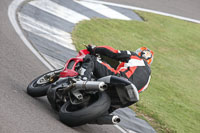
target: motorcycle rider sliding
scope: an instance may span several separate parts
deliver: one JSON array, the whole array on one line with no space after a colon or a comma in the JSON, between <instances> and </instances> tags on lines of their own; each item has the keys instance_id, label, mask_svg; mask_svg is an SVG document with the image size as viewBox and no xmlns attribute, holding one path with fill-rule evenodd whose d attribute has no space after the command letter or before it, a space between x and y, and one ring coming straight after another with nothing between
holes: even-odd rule
<instances>
[{"instance_id":1,"label":"motorcycle rider sliding","mask_svg":"<svg viewBox=\"0 0 200 133\"><path fill-rule=\"evenodd\" d=\"M93 75L97 78L99 78L104 77L109 75L113 75L126 78L134 88L136 88L138 93L139 93L145 90L148 86L150 81L151 75L151 71L150 67L153 61L153 57L154 53L149 49L145 47L142 47L136 50L136 52L126 51L117 50L111 47L107 46L103 46L93 47L89 45L88 44L87 49L90 53L84 58L81 71L82 79L85 80L91 80L91 75ZM126 92L124 92L128 90L124 89L123 91L121 90L117 92L111 91L113 90L108 90L110 95L115 95L116 93L120 94L117 98L121 100L121 105L117 105L113 106L112 110L121 107L125 107L130 105L138 101L139 99L139 95L137 94L133 94L137 97L133 99L131 99L132 95L131 91ZM105 56L116 60L121 62L116 69L112 67L108 64L107 63L100 60L96 55ZM130 98L129 100L125 100L126 94L127 92ZM117 102L118 101L116 96L116 101L112 100L113 102Z\"/></svg>"}]
</instances>

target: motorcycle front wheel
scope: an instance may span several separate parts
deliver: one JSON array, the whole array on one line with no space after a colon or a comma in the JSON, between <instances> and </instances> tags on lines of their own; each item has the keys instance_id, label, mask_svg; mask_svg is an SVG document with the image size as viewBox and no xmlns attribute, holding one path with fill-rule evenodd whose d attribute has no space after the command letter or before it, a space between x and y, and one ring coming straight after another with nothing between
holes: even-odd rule
<instances>
[{"instance_id":1,"label":"motorcycle front wheel","mask_svg":"<svg viewBox=\"0 0 200 133\"><path fill-rule=\"evenodd\" d=\"M68 100L61 108L59 112L59 117L62 122L71 127L79 126L85 124L89 123L89 122L93 121L97 118L103 115L107 112L110 107L111 101L109 96L104 92L97 92L99 93L95 96L95 100L94 101L90 101L90 104L82 108L76 108L76 106L71 104L70 100L69 102Z\"/></svg>"},{"instance_id":2,"label":"motorcycle front wheel","mask_svg":"<svg viewBox=\"0 0 200 133\"><path fill-rule=\"evenodd\" d=\"M35 97L39 97L44 96L46 95L48 90L51 85L52 84L57 81L59 77L59 73L60 73L62 69L58 69L58 70L51 71L44 74L40 76L35 79L29 84L27 88L27 92L30 96Z\"/></svg>"}]
</instances>

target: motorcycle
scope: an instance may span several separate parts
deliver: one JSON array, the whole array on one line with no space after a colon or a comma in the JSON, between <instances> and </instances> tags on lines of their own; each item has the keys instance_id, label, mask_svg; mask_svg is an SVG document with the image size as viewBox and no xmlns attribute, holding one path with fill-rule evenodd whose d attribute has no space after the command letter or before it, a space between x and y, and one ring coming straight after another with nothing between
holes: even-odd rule
<instances>
[{"instance_id":1,"label":"motorcycle","mask_svg":"<svg viewBox=\"0 0 200 133\"><path fill-rule=\"evenodd\" d=\"M38 97L47 96L48 100L51 105L53 109L59 112L59 117L61 121L71 127L78 126L89 123L90 124L116 124L120 122L120 117L111 114L115 109L127 106L132 104L139 99L138 93L136 88L131 82L124 78L112 75L103 77L97 80L94 75L91 81L82 81L80 75L81 67L82 63L85 56L91 53L86 49L84 49L79 51L78 55L74 58L69 59L66 63L63 69L60 69L48 72L40 76L35 79L29 84L27 88L27 92L30 96L34 97Z\"/></svg>"}]
</instances>

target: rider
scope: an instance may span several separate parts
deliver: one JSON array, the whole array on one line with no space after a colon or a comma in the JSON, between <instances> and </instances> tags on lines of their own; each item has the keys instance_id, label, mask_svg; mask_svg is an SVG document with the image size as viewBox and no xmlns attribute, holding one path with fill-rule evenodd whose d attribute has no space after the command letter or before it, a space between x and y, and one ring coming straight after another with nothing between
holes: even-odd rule
<instances>
[{"instance_id":1,"label":"rider","mask_svg":"<svg viewBox=\"0 0 200 133\"><path fill-rule=\"evenodd\" d=\"M151 71L150 67L153 61L153 57L154 53L149 49L145 47L142 47L138 49L134 52L130 51L125 51L117 50L109 46L101 46L93 47L89 44L87 48L90 53L85 57L82 65L82 69L81 73L83 81L84 80L90 80L91 78L92 73L97 78L99 78L110 75L113 75L126 78L127 79L137 88L138 93L142 92L143 91L147 88L150 81L151 75ZM116 69L112 67L108 64L107 63L100 60L100 59L95 55L106 56L121 62Z\"/></svg>"}]
</instances>

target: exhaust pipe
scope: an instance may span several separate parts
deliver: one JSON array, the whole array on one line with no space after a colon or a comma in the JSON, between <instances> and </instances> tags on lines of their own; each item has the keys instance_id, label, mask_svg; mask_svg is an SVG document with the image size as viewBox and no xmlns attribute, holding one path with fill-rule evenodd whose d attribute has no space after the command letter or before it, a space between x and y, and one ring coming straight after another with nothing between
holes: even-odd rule
<instances>
[{"instance_id":1,"label":"exhaust pipe","mask_svg":"<svg viewBox=\"0 0 200 133\"><path fill-rule=\"evenodd\" d=\"M77 89L82 89L90 91L95 90L103 91L107 89L107 84L103 83L105 82L99 81L76 81L75 86Z\"/></svg>"},{"instance_id":2,"label":"exhaust pipe","mask_svg":"<svg viewBox=\"0 0 200 133\"><path fill-rule=\"evenodd\" d=\"M107 124L117 124L121 121L119 117L115 115L105 115L103 116L102 116L96 119L94 122L90 123L91 124L100 124L98 125Z\"/></svg>"}]
</instances>

